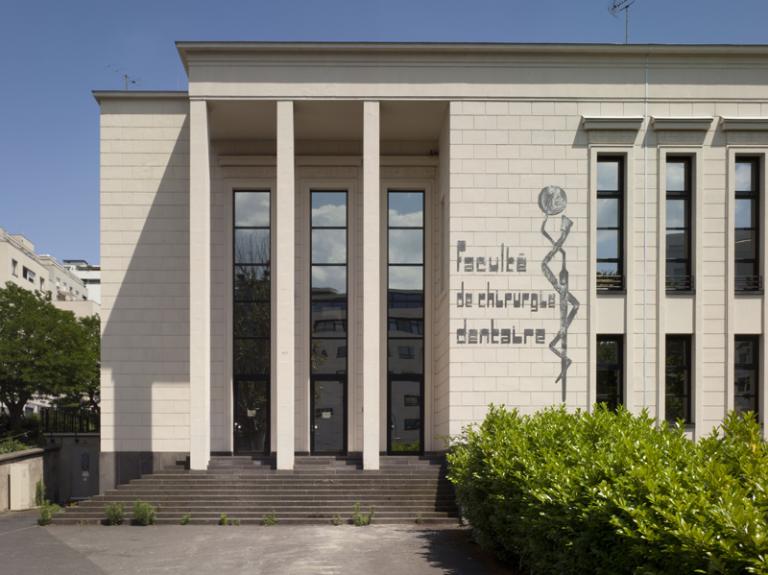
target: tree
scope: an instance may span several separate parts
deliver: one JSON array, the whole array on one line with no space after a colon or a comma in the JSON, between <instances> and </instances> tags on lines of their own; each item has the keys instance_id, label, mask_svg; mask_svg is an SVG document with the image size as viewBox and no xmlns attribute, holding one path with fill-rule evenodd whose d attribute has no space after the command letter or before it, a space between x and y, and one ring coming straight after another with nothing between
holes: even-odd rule
<instances>
[{"instance_id":1,"label":"tree","mask_svg":"<svg viewBox=\"0 0 768 575\"><path fill-rule=\"evenodd\" d=\"M17 429L20 425L25 404L35 395L49 395L56 396L75 393L88 380L93 380L94 361L98 365L98 352L94 359L85 324L77 320L71 312L57 309L42 294L25 290L9 282L5 288L0 288L0 401L7 407L11 429Z\"/></svg>"},{"instance_id":2,"label":"tree","mask_svg":"<svg viewBox=\"0 0 768 575\"><path fill-rule=\"evenodd\" d=\"M55 402L58 407L73 410L82 410L98 414L100 410L100 319L98 314L77 319L83 334L83 343L76 353L83 355L78 364L82 363L84 370L79 379L72 388L67 391L65 395Z\"/></svg>"}]
</instances>

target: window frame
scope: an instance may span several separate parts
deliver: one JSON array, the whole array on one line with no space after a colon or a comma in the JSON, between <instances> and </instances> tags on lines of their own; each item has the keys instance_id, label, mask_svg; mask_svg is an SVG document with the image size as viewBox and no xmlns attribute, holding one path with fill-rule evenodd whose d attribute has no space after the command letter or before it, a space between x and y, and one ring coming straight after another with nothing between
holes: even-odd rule
<instances>
[{"instance_id":1,"label":"window frame","mask_svg":"<svg viewBox=\"0 0 768 575\"><path fill-rule=\"evenodd\" d=\"M310 402L309 421L310 431L309 436L310 454L344 454L348 453L349 401L349 343L350 281L349 277L350 259L350 194L349 189L310 187L309 192L309 236L308 240L309 286L309 358L309 396ZM336 321L343 321L343 335L315 335L315 324L313 320L313 304L315 300L312 283L312 272L314 267L345 268L345 289L344 293L345 311L343 320L333 319L335 332ZM315 403L314 384L325 381L341 381L343 391L343 431L342 448L338 451L316 451L313 426L315 417ZM313 234L314 230L345 230L345 252L344 263L316 263L313 258ZM335 193L344 194L345 218L344 225L315 225L312 220L313 197L315 193ZM344 359L344 373L315 373L312 366L312 358L313 342L331 340L345 343L336 348L335 359ZM345 350L344 354L340 355L341 348Z\"/></svg>"},{"instance_id":2,"label":"window frame","mask_svg":"<svg viewBox=\"0 0 768 575\"><path fill-rule=\"evenodd\" d=\"M615 410L625 402L624 377L625 352L624 348L625 342L625 338L623 334L596 334L596 350L600 350L599 349L601 341L610 342L615 342L617 345L617 362L608 364L599 362L599 351L596 358L596 372L595 403L605 403L609 409ZM600 394L600 372L610 370L616 370L618 383L617 390L616 405L612 406L610 401L601 401L599 398Z\"/></svg>"},{"instance_id":3,"label":"window frame","mask_svg":"<svg viewBox=\"0 0 768 575\"><path fill-rule=\"evenodd\" d=\"M752 411L756 416L759 422L760 414L760 399L761 355L760 336L756 334L736 334L734 337L734 366L733 364L734 383L733 408L737 412L736 397L740 396L745 397L752 397L753 409L746 411ZM751 370L754 375L755 388L753 394L738 394L736 387L736 373L740 370ZM740 340L743 342L748 342L753 346L752 356L753 358L752 363L739 363L736 354L736 345ZM740 409L737 413L744 413Z\"/></svg>"},{"instance_id":4,"label":"window frame","mask_svg":"<svg viewBox=\"0 0 768 575\"><path fill-rule=\"evenodd\" d=\"M693 158L689 155L670 154L666 156L665 167L668 171L669 163L684 163L684 183L683 190L669 190L665 181L665 213L668 217L669 200L684 200L684 227L670 227L668 218L665 216L665 283L667 292L693 292L695 288L693 269L693 196ZM670 258L669 253L669 243L667 239L670 230L682 230L685 244L685 253L683 258ZM671 278L668 272L668 263L683 263L685 267L685 274L678 278Z\"/></svg>"},{"instance_id":5,"label":"window frame","mask_svg":"<svg viewBox=\"0 0 768 575\"><path fill-rule=\"evenodd\" d=\"M734 169L740 163L748 163L752 165L750 190L738 190L738 186L734 184L734 220L733 224L734 242L734 284L736 293L748 293L761 292L763 288L763 279L761 273L761 251L760 247L762 234L761 225L761 197L760 187L762 179L762 163L759 156L747 154L734 156ZM737 235L740 230L752 231L754 247L754 258L738 258L736 244L738 240ZM748 199L752 201L752 227L738 227L736 219L736 208L739 199ZM746 276L738 276L737 269L739 264L751 264L753 273Z\"/></svg>"},{"instance_id":6,"label":"window frame","mask_svg":"<svg viewBox=\"0 0 768 575\"><path fill-rule=\"evenodd\" d=\"M232 189L231 256L232 272L232 324L231 328L232 336L231 354L232 358L232 442L233 453L250 453L238 449L234 426L237 421L238 400L240 381L244 384L253 383L264 386L266 403L264 453L269 454L272 449L272 384L272 353L273 287L272 283L273 273L273 194L272 189L265 187L237 187ZM267 229L269 242L269 255L266 263L238 263L237 254L237 232L241 229ZM265 193L269 199L267 226L237 226L237 193ZM262 268L269 271L269 298L245 299L238 297L237 272L241 268ZM244 303L265 305L269 316L264 336L237 335L237 306ZM237 369L238 365L238 340L266 342L266 368L256 373L239 373Z\"/></svg>"},{"instance_id":7,"label":"window frame","mask_svg":"<svg viewBox=\"0 0 768 575\"><path fill-rule=\"evenodd\" d=\"M385 303L387 362L387 428L386 445L387 453L396 455L423 454L426 442L425 401L425 388L426 318L427 308L426 293L427 245L426 229L428 218L427 189L418 187L400 188L386 188L385 204L386 208L386 294ZM390 326L397 325L398 318L390 315L390 272L392 267L403 268L421 267L421 333L414 335L391 335ZM391 422L393 417L392 396L393 381L405 381L418 382L420 390L420 422L419 449L415 451L393 451ZM390 262L390 230L421 230L421 263ZM407 194L419 193L422 198L422 220L420 226L391 225L389 216L390 198L393 194ZM393 346L408 344L410 342L421 342L420 372L407 372L393 371L391 366ZM398 359L403 359L399 347L398 348Z\"/></svg>"},{"instance_id":8,"label":"window frame","mask_svg":"<svg viewBox=\"0 0 768 575\"><path fill-rule=\"evenodd\" d=\"M596 272L596 284L598 292L621 292L625 290L625 275L626 271L625 260L625 235L626 223L625 219L626 189L626 155L613 153L598 153L596 160L596 168L599 174L599 163L618 162L618 190L600 190L598 177L596 181L596 220L595 224L596 258L595 268ZM617 227L599 226L599 199L618 199ZM600 258L597 252L599 245L599 234L600 230L617 231L617 258ZM600 263L616 263L618 273L614 276L610 275L601 276L598 270Z\"/></svg>"},{"instance_id":9,"label":"window frame","mask_svg":"<svg viewBox=\"0 0 768 575\"><path fill-rule=\"evenodd\" d=\"M690 334L666 334L665 341L665 420L671 423L675 423L679 418L670 418L669 407L670 403L669 399L679 397L683 399L683 420L686 425L692 424L694 420L692 410L693 376L693 336ZM683 366L686 372L687 376L684 381L684 392L680 395L670 393L668 382L670 374L669 354L670 342L676 340L683 341L685 345L685 349L683 357L684 362Z\"/></svg>"}]
</instances>

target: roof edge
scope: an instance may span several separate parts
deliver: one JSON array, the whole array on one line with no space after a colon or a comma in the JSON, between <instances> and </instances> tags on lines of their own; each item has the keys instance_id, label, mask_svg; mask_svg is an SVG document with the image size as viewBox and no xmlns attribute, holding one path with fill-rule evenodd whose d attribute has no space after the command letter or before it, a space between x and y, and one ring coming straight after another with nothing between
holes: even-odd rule
<instances>
[{"instance_id":1,"label":"roof edge","mask_svg":"<svg viewBox=\"0 0 768 575\"><path fill-rule=\"evenodd\" d=\"M701 56L768 56L768 44L633 44L589 43L510 43L478 42L473 43L451 42L328 42L306 41L176 41L175 45L185 69L188 73L188 57L193 52L246 53L336 53L403 54L551 54L614 54L644 56L694 55Z\"/></svg>"},{"instance_id":2,"label":"roof edge","mask_svg":"<svg viewBox=\"0 0 768 575\"><path fill-rule=\"evenodd\" d=\"M179 91L165 90L93 90L92 94L95 100L99 103L106 100L129 100L152 99L188 99L188 92L180 90Z\"/></svg>"}]
</instances>

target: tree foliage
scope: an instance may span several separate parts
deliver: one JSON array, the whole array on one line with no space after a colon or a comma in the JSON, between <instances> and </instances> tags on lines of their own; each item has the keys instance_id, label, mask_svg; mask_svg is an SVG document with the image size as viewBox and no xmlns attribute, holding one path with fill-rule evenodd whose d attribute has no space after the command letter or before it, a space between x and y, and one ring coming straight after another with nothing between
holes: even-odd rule
<instances>
[{"instance_id":1,"label":"tree foliage","mask_svg":"<svg viewBox=\"0 0 768 575\"><path fill-rule=\"evenodd\" d=\"M88 395L95 389L93 396L97 401L99 360L98 333L98 316L77 320L72 312L58 309L42 294L25 290L9 282L5 288L0 288L0 400L7 408L12 429L19 427L25 404L35 395L61 396L66 395L75 396Z\"/></svg>"}]
</instances>

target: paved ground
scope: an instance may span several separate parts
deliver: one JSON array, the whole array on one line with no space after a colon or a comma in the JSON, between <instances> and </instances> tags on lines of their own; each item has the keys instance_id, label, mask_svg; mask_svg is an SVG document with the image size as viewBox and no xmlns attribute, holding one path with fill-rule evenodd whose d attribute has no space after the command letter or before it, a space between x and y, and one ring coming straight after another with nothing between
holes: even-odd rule
<instances>
[{"instance_id":1,"label":"paved ground","mask_svg":"<svg viewBox=\"0 0 768 575\"><path fill-rule=\"evenodd\" d=\"M240 574L319 575L342 574L367 575L423 575L441 573L456 575L491 575L509 573L469 540L469 531L459 528L430 529L407 526L372 526L361 528L350 526L263 527L259 526L222 527L212 526L105 527L51 526L42 528L35 525L36 513L0 513L0 573L19 575L171 574Z\"/></svg>"}]
</instances>

